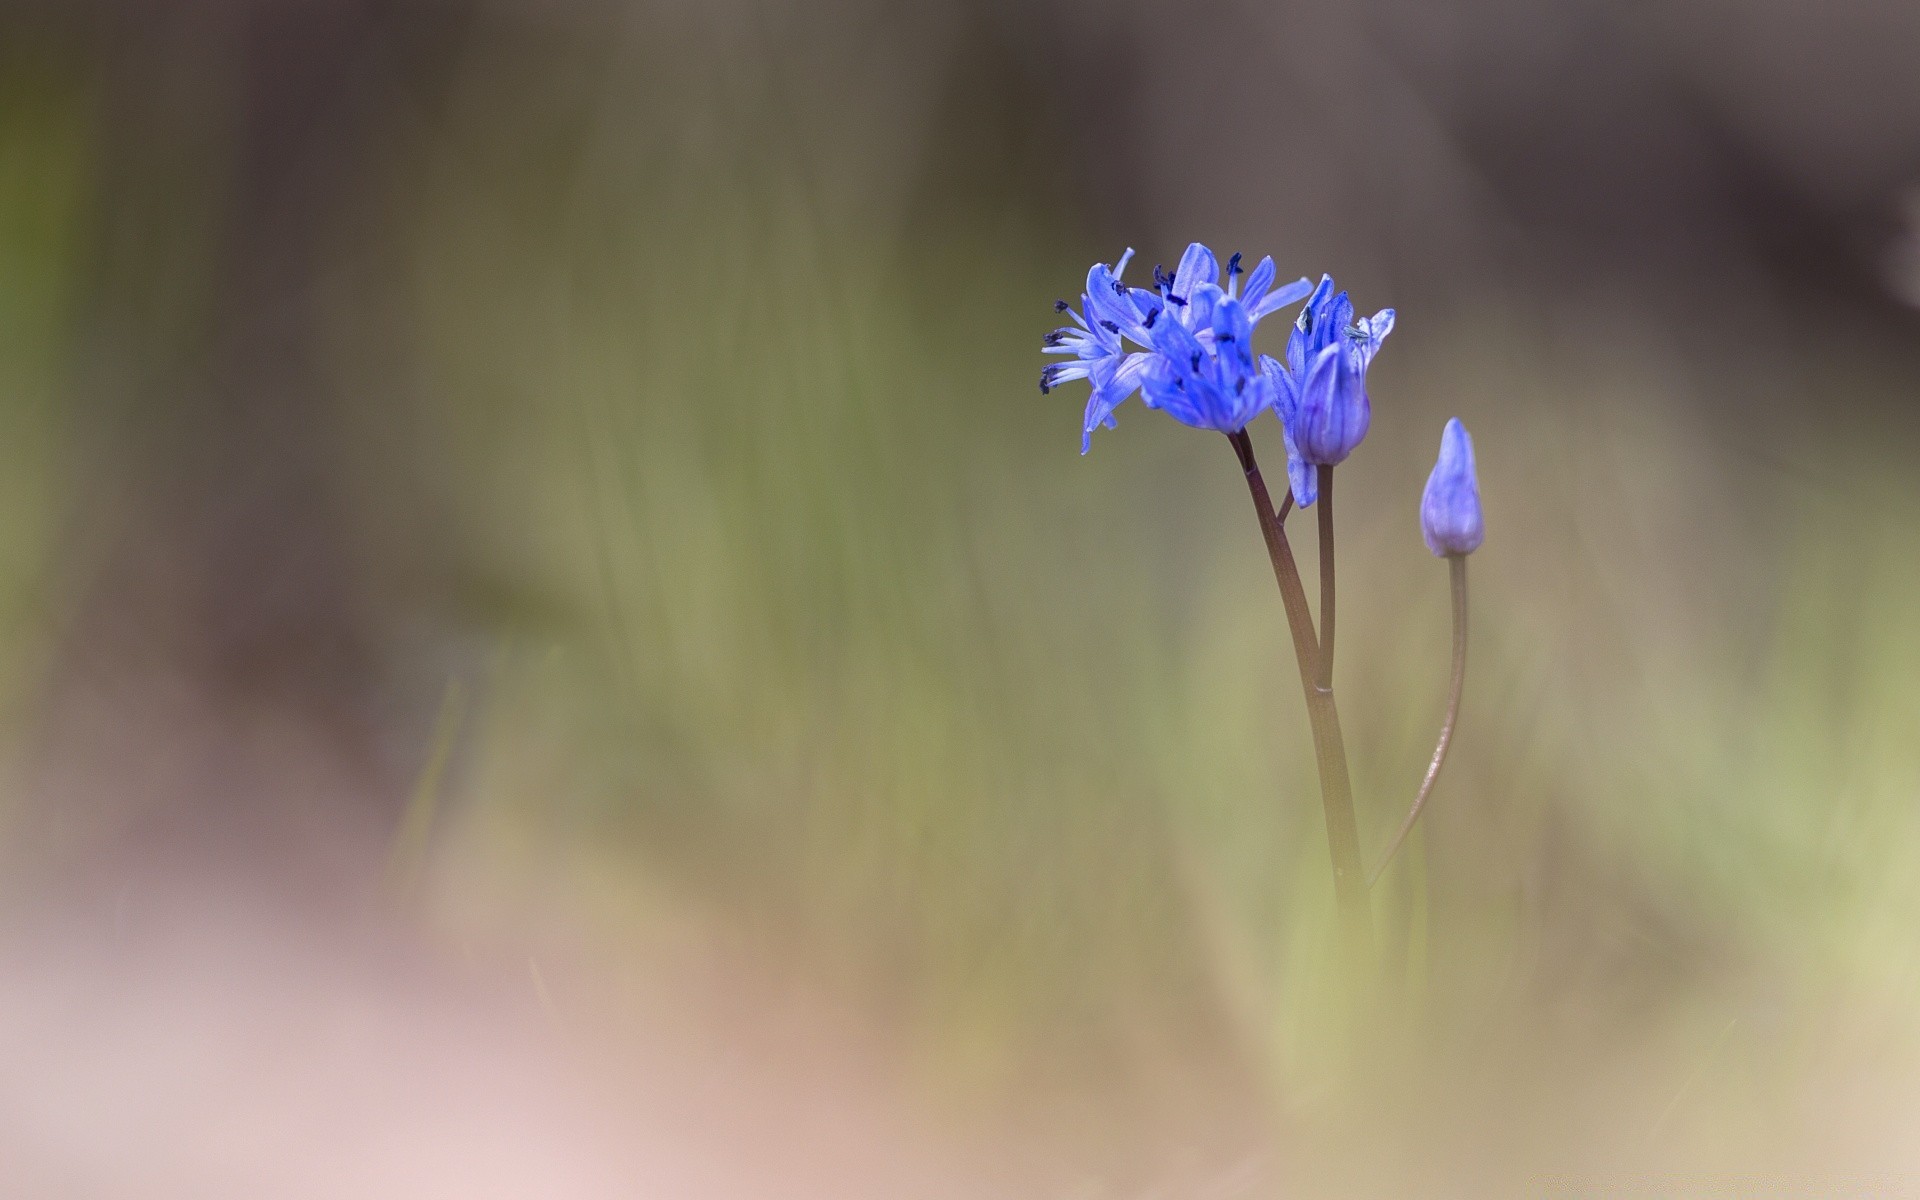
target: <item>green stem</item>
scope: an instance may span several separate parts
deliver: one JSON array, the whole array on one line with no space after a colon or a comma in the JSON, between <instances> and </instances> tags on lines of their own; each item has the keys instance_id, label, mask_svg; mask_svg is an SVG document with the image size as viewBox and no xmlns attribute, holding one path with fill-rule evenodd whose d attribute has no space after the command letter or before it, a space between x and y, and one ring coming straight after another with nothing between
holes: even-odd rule
<instances>
[{"instance_id":1,"label":"green stem","mask_svg":"<svg viewBox=\"0 0 1920 1200\"><path fill-rule=\"evenodd\" d=\"M1346 756L1333 691L1317 682L1319 649L1302 581L1284 530L1259 469L1249 437L1242 431L1229 434L1246 478L1286 612L1312 731L1339 908L1349 945L1361 965L1372 956L1371 908L1360 850Z\"/></svg>"},{"instance_id":2,"label":"green stem","mask_svg":"<svg viewBox=\"0 0 1920 1200\"><path fill-rule=\"evenodd\" d=\"M1370 887L1378 881L1416 823L1436 783L1447 755L1457 722L1463 691L1466 660L1468 616L1467 558L1464 554L1449 555L1453 624L1452 664L1447 707L1434 753L1425 776L1407 815L1369 879Z\"/></svg>"}]
</instances>

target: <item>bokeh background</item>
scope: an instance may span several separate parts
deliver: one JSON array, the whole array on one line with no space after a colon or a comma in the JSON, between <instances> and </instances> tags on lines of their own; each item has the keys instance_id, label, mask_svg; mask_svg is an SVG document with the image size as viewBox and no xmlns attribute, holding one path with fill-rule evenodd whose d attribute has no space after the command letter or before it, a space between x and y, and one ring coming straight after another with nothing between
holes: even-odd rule
<instances>
[{"instance_id":1,"label":"bokeh background","mask_svg":"<svg viewBox=\"0 0 1920 1200\"><path fill-rule=\"evenodd\" d=\"M1920 1195L1920 80L1920 5L1882 2L1375 0L1345 5L966 0L66 0L0 7L0 1192L105 1196L1046 1197ZM1226 444L1133 406L1079 458L1080 387L1038 395L1039 341L1094 259L1171 263L1192 238L1339 281L1401 322L1372 374L1375 432L1340 474L1342 701L1366 846L1385 844L1430 753L1447 671L1446 573L1419 544L1416 503L1446 416L1475 431L1490 537L1473 564L1472 665L1454 757L1411 852L1377 890L1385 981L1361 996L1340 972L1313 763L1278 599Z\"/></svg>"}]
</instances>

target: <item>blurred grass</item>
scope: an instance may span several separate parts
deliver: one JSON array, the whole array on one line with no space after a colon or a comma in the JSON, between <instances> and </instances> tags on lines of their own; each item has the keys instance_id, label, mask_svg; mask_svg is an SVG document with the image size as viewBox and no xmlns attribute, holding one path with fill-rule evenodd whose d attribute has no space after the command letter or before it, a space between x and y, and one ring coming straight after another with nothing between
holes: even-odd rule
<instances>
[{"instance_id":1,"label":"blurred grass","mask_svg":"<svg viewBox=\"0 0 1920 1200\"><path fill-rule=\"evenodd\" d=\"M66 387L77 348L74 319L86 265L85 234L93 203L91 96L83 82L52 65L0 51L0 710L13 712L45 651L53 617L48 595L59 542L62 503L70 487Z\"/></svg>"}]
</instances>

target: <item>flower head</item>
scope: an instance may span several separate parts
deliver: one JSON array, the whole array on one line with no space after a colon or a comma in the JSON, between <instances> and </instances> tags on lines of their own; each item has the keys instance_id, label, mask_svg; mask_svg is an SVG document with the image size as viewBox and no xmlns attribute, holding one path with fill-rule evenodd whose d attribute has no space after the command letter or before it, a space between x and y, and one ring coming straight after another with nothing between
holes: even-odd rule
<instances>
[{"instance_id":1,"label":"flower head","mask_svg":"<svg viewBox=\"0 0 1920 1200\"><path fill-rule=\"evenodd\" d=\"M1364 374L1394 323L1394 310L1385 309L1370 318L1355 320L1353 305L1345 292L1335 293L1332 277L1324 276L1298 316L1287 347L1287 364L1277 406L1300 459L1307 465L1333 465L1345 460L1364 438L1370 425L1370 405ZM1296 490L1296 502L1312 503Z\"/></svg>"},{"instance_id":2,"label":"flower head","mask_svg":"<svg viewBox=\"0 0 1920 1200\"><path fill-rule=\"evenodd\" d=\"M1478 548L1484 539L1484 526L1476 475L1472 439L1457 418L1449 420L1443 432L1438 459L1425 488L1420 510L1423 539L1435 556L1466 555Z\"/></svg>"},{"instance_id":3,"label":"flower head","mask_svg":"<svg viewBox=\"0 0 1920 1200\"><path fill-rule=\"evenodd\" d=\"M1153 333L1156 356L1142 375L1146 402L1187 425L1230 433L1239 431L1276 400L1270 379L1259 370L1251 346L1253 321L1245 305L1210 282L1195 286L1181 318L1160 321ZM1188 328L1191 320L1199 329Z\"/></svg>"},{"instance_id":4,"label":"flower head","mask_svg":"<svg viewBox=\"0 0 1920 1200\"><path fill-rule=\"evenodd\" d=\"M1155 289L1130 288L1119 279L1133 253L1130 249L1113 268L1098 263L1090 270L1078 313L1064 300L1055 305L1075 322L1047 336L1045 353L1074 356L1074 361L1051 364L1041 373L1041 391L1075 379L1088 378L1092 389L1083 421L1083 454L1090 446L1091 431L1099 425L1113 426L1113 411L1138 389L1144 392L1144 402L1189 425L1235 433L1278 399L1273 381L1257 361L1250 346L1253 328L1263 317L1306 296L1312 289L1306 278L1275 288L1277 272L1270 257L1245 274L1238 253L1229 260L1223 289L1219 261L1204 244L1190 244L1173 273L1155 268ZM1129 352L1128 340L1144 349Z\"/></svg>"}]
</instances>

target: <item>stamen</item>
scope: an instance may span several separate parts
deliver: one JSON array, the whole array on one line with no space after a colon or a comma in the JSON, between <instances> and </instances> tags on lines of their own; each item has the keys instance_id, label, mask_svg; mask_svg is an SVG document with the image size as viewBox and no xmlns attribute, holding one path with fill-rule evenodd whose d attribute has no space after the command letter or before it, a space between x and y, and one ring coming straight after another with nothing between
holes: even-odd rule
<instances>
[{"instance_id":1,"label":"stamen","mask_svg":"<svg viewBox=\"0 0 1920 1200\"><path fill-rule=\"evenodd\" d=\"M1197 351L1192 354L1190 362L1190 369L1196 373L1199 371L1202 359L1202 353Z\"/></svg>"},{"instance_id":2,"label":"stamen","mask_svg":"<svg viewBox=\"0 0 1920 1200\"><path fill-rule=\"evenodd\" d=\"M1229 278L1240 274L1242 270L1241 266L1242 254L1239 252L1235 252L1230 257L1227 272Z\"/></svg>"},{"instance_id":3,"label":"stamen","mask_svg":"<svg viewBox=\"0 0 1920 1200\"><path fill-rule=\"evenodd\" d=\"M1103 320L1098 323L1105 329L1116 334L1120 332L1120 328L1117 323L1110 320Z\"/></svg>"},{"instance_id":4,"label":"stamen","mask_svg":"<svg viewBox=\"0 0 1920 1200\"><path fill-rule=\"evenodd\" d=\"M1071 306L1067 300L1063 299L1057 299L1054 303L1054 310L1058 313L1063 313L1069 310Z\"/></svg>"},{"instance_id":5,"label":"stamen","mask_svg":"<svg viewBox=\"0 0 1920 1200\"><path fill-rule=\"evenodd\" d=\"M1173 294L1169 293L1166 298L1168 302L1182 307L1186 307L1188 303L1187 299Z\"/></svg>"},{"instance_id":6,"label":"stamen","mask_svg":"<svg viewBox=\"0 0 1920 1200\"><path fill-rule=\"evenodd\" d=\"M1154 308L1149 310L1144 320L1144 327L1151 330L1162 310L1158 308Z\"/></svg>"}]
</instances>

